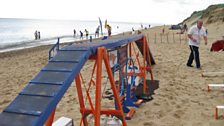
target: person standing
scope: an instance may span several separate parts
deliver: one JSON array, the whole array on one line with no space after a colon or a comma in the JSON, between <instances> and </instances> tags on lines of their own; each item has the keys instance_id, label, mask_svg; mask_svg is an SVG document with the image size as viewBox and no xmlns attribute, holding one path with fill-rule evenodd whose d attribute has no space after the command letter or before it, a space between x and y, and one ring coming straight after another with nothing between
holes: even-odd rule
<instances>
[{"instance_id":1,"label":"person standing","mask_svg":"<svg viewBox=\"0 0 224 126\"><path fill-rule=\"evenodd\" d=\"M201 37L203 37L205 42L205 45L207 45L207 36L205 30L203 26L203 22L202 20L198 20L196 25L193 26L189 29L188 34L189 41L189 45L191 52L189 56L189 58L187 62L187 66L189 67L193 67L192 64L193 60L195 60L196 66L197 69L201 69L201 67L199 55L199 50L198 50L199 48Z\"/></svg>"},{"instance_id":2,"label":"person standing","mask_svg":"<svg viewBox=\"0 0 224 126\"><path fill-rule=\"evenodd\" d=\"M131 34L135 34L135 31L133 27L132 26L132 30Z\"/></svg>"},{"instance_id":3,"label":"person standing","mask_svg":"<svg viewBox=\"0 0 224 126\"><path fill-rule=\"evenodd\" d=\"M88 38L89 32L85 29L86 37L87 40Z\"/></svg>"},{"instance_id":4,"label":"person standing","mask_svg":"<svg viewBox=\"0 0 224 126\"><path fill-rule=\"evenodd\" d=\"M99 37L100 26L98 26L95 32L95 38L98 37Z\"/></svg>"},{"instance_id":5,"label":"person standing","mask_svg":"<svg viewBox=\"0 0 224 126\"><path fill-rule=\"evenodd\" d=\"M111 29L112 29L110 25L107 24L107 28L106 26L108 32L108 36L111 36Z\"/></svg>"},{"instance_id":6,"label":"person standing","mask_svg":"<svg viewBox=\"0 0 224 126\"><path fill-rule=\"evenodd\" d=\"M80 38L82 41L83 37L83 33L84 32L80 31Z\"/></svg>"},{"instance_id":7,"label":"person standing","mask_svg":"<svg viewBox=\"0 0 224 126\"><path fill-rule=\"evenodd\" d=\"M40 39L41 38L40 31L38 31L38 39Z\"/></svg>"},{"instance_id":8,"label":"person standing","mask_svg":"<svg viewBox=\"0 0 224 126\"><path fill-rule=\"evenodd\" d=\"M165 23L162 30L162 34L166 33L165 32Z\"/></svg>"},{"instance_id":9,"label":"person standing","mask_svg":"<svg viewBox=\"0 0 224 126\"><path fill-rule=\"evenodd\" d=\"M186 31L187 33L188 29L187 24L184 24L183 28L184 26L184 31Z\"/></svg>"},{"instance_id":10,"label":"person standing","mask_svg":"<svg viewBox=\"0 0 224 126\"><path fill-rule=\"evenodd\" d=\"M74 28L73 33L74 31L74 37L76 37L76 30Z\"/></svg>"},{"instance_id":11,"label":"person standing","mask_svg":"<svg viewBox=\"0 0 224 126\"><path fill-rule=\"evenodd\" d=\"M38 38L38 31L36 30L34 34L35 38L36 41Z\"/></svg>"},{"instance_id":12,"label":"person standing","mask_svg":"<svg viewBox=\"0 0 224 126\"><path fill-rule=\"evenodd\" d=\"M143 29L143 25L141 23L141 29Z\"/></svg>"}]
</instances>

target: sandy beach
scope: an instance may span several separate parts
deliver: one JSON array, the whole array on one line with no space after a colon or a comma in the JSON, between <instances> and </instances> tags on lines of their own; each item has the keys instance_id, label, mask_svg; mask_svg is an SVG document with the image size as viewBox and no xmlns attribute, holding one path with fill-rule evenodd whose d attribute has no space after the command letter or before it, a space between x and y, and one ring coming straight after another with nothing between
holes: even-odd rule
<instances>
[{"instance_id":1,"label":"sandy beach","mask_svg":"<svg viewBox=\"0 0 224 126\"><path fill-rule=\"evenodd\" d=\"M165 26L165 33L170 35L169 36L168 42L165 34L164 36L162 43L160 38L161 30L163 26L151 28L142 32L149 37L148 42L152 53L156 63L153 67L153 74L155 79L160 81L160 88L156 90L152 101L142 104L130 121L127 121L128 126L223 126L224 122L224 111L220 111L220 120L215 120L215 105L224 105L223 98L224 94L224 90L220 88L215 89L210 92L207 92L207 84L212 83L224 83L223 77L201 77L202 72L206 72L224 71L223 63L224 61L224 52L210 52L210 48L213 41L221 38L221 34L224 35L223 26L217 24L218 29L209 25L209 41L208 45L201 44L200 49L200 58L202 66L202 70L186 67L186 63L190 52L187 42L186 36L183 34L180 42L179 35L175 33L178 32L168 30L169 26ZM26 85L48 62L48 51L51 46L42 46L33 48L9 52L4 53L0 53L1 64L0 67L0 111L2 111L18 94ZM73 118L76 125L79 125L80 117L79 106L75 84L73 83L68 90L60 102L57 107L55 118L56 119L62 116ZM85 66L82 70L83 75L88 74L91 67L92 62L87 62ZM112 101L103 101L104 106L105 106ZM155 33L157 34L157 38L155 40ZM218 31L220 35L214 33ZM175 41L172 39L174 34Z\"/></svg>"}]
</instances>

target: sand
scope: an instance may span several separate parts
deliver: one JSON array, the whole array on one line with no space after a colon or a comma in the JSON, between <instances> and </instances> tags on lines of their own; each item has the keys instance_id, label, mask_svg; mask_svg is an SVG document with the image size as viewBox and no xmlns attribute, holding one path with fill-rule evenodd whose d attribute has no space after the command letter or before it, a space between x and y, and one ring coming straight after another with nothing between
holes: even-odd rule
<instances>
[{"instance_id":1,"label":"sand","mask_svg":"<svg viewBox=\"0 0 224 126\"><path fill-rule=\"evenodd\" d=\"M127 121L128 126L222 126L224 122L224 111L220 111L220 120L215 120L215 105L224 105L223 100L224 90L220 88L212 89L212 92L207 92L207 83L224 83L224 77L202 77L201 73L205 71L209 72L218 71L224 71L223 63L224 61L224 52L210 52L211 42L222 37L219 35L216 36L212 34L218 29L211 27L215 30L213 31L209 29L210 36L208 45L201 44L200 49L200 55L202 67L202 70L186 67L186 63L189 55L189 48L186 41L186 35L182 35L181 43L178 34L175 33L179 31L169 31L168 26L166 26L163 41L159 38L163 26L149 29L144 31L145 35L151 36L147 39L156 63L153 67L153 74L155 79L160 81L160 88L156 90L152 101L142 104L130 121ZM18 94L35 75L39 72L41 68L47 64L48 60L48 54L49 46L42 46L34 48L2 53L0 55L1 62L0 69L0 111L2 111ZM62 116L73 118L76 125L79 125L80 117L79 106L75 84L73 83L60 102L57 107L55 118L56 119ZM82 71L83 76L89 73L89 70L94 62L87 62ZM108 103L113 102L103 98L103 107L111 107ZM221 35L224 33L220 28L219 30ZM155 32L157 35L157 39L155 42ZM168 41L166 35L169 32ZM174 34L175 41L172 39ZM105 76L101 77L105 80Z\"/></svg>"}]
</instances>

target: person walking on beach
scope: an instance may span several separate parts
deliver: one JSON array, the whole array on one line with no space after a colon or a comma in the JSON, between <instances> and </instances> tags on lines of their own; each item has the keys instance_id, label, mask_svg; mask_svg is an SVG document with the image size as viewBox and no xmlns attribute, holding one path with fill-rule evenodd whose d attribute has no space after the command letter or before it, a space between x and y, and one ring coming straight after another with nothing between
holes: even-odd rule
<instances>
[{"instance_id":1,"label":"person walking on beach","mask_svg":"<svg viewBox=\"0 0 224 126\"><path fill-rule=\"evenodd\" d=\"M40 39L41 38L40 33L40 31L38 31L38 39Z\"/></svg>"},{"instance_id":2,"label":"person walking on beach","mask_svg":"<svg viewBox=\"0 0 224 126\"><path fill-rule=\"evenodd\" d=\"M34 34L35 38L36 41L38 38L38 31L36 30Z\"/></svg>"},{"instance_id":3,"label":"person walking on beach","mask_svg":"<svg viewBox=\"0 0 224 126\"><path fill-rule=\"evenodd\" d=\"M132 30L131 34L135 34L135 31L133 27L132 26Z\"/></svg>"},{"instance_id":4,"label":"person walking on beach","mask_svg":"<svg viewBox=\"0 0 224 126\"><path fill-rule=\"evenodd\" d=\"M107 24L106 28L108 32L108 36L111 36L111 29L112 29L110 25Z\"/></svg>"},{"instance_id":5,"label":"person walking on beach","mask_svg":"<svg viewBox=\"0 0 224 126\"><path fill-rule=\"evenodd\" d=\"M34 34L35 38L35 40L40 39L40 31L36 30Z\"/></svg>"},{"instance_id":6,"label":"person walking on beach","mask_svg":"<svg viewBox=\"0 0 224 126\"><path fill-rule=\"evenodd\" d=\"M86 37L87 40L88 38L89 32L85 29Z\"/></svg>"},{"instance_id":7,"label":"person walking on beach","mask_svg":"<svg viewBox=\"0 0 224 126\"><path fill-rule=\"evenodd\" d=\"M198 50L199 48L201 37L203 37L205 42L205 45L207 45L207 37L204 27L202 27L203 23L203 21L202 20L198 20L196 25L193 26L189 29L188 34L189 41L189 45L191 52L189 56L189 58L187 62L187 66L189 67L193 67L192 64L193 60L195 60L196 66L197 69L201 69L201 67L199 55L199 50Z\"/></svg>"},{"instance_id":8,"label":"person walking on beach","mask_svg":"<svg viewBox=\"0 0 224 126\"><path fill-rule=\"evenodd\" d=\"M83 33L84 32L80 31L80 38L82 41L83 37Z\"/></svg>"},{"instance_id":9,"label":"person walking on beach","mask_svg":"<svg viewBox=\"0 0 224 126\"><path fill-rule=\"evenodd\" d=\"M98 38L99 36L100 26L98 26L95 32L95 39L97 35Z\"/></svg>"},{"instance_id":10,"label":"person walking on beach","mask_svg":"<svg viewBox=\"0 0 224 126\"><path fill-rule=\"evenodd\" d=\"M76 37L76 30L74 28L73 33L74 31L74 37Z\"/></svg>"},{"instance_id":11,"label":"person walking on beach","mask_svg":"<svg viewBox=\"0 0 224 126\"><path fill-rule=\"evenodd\" d=\"M165 32L165 23L162 30L162 34L166 33Z\"/></svg>"},{"instance_id":12,"label":"person walking on beach","mask_svg":"<svg viewBox=\"0 0 224 126\"><path fill-rule=\"evenodd\" d=\"M141 23L141 29L143 29L143 25Z\"/></svg>"},{"instance_id":13,"label":"person walking on beach","mask_svg":"<svg viewBox=\"0 0 224 126\"><path fill-rule=\"evenodd\" d=\"M186 31L187 33L188 29L187 24L184 24L183 28L185 32Z\"/></svg>"}]
</instances>

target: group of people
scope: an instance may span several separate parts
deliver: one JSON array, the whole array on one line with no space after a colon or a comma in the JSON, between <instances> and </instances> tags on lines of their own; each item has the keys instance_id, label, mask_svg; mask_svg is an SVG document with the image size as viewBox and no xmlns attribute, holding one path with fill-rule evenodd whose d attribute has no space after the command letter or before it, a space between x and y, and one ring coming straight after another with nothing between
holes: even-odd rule
<instances>
[{"instance_id":1,"label":"group of people","mask_svg":"<svg viewBox=\"0 0 224 126\"><path fill-rule=\"evenodd\" d=\"M86 32L86 39L88 39L89 32L85 29L84 32ZM80 29L79 33L80 31L80 39L83 39L83 33ZM76 30L74 28L73 33L74 33L74 37L76 37Z\"/></svg>"},{"instance_id":2,"label":"group of people","mask_svg":"<svg viewBox=\"0 0 224 126\"><path fill-rule=\"evenodd\" d=\"M35 40L42 38L40 36L40 31L36 30L34 34L35 38Z\"/></svg>"},{"instance_id":3,"label":"group of people","mask_svg":"<svg viewBox=\"0 0 224 126\"><path fill-rule=\"evenodd\" d=\"M98 38L100 34L100 26L97 26L97 27L95 31L95 38ZM108 37L109 35L110 37L112 32L111 31L112 29L110 25L107 25L106 28L108 33ZM84 31L85 33L86 39L89 39L89 32L86 28ZM81 30L79 31L80 35L80 39L83 40L83 36L84 34ZM74 37L76 37L76 33L77 35L75 28L73 31Z\"/></svg>"},{"instance_id":4,"label":"group of people","mask_svg":"<svg viewBox=\"0 0 224 126\"><path fill-rule=\"evenodd\" d=\"M37 40L41 38L40 35L40 31L36 30L34 33L35 40ZM96 30L95 31L95 38L99 38L100 32L100 26L97 26ZM111 29L112 29L110 25L108 25L107 23L106 28L108 32L108 36L111 36ZM85 33L86 39L89 39L89 32L86 28L84 31ZM83 40L83 36L84 34L81 30L79 31L80 35L80 39ZM74 29L73 32L74 37L76 37L77 33L76 29Z\"/></svg>"},{"instance_id":5,"label":"group of people","mask_svg":"<svg viewBox=\"0 0 224 126\"><path fill-rule=\"evenodd\" d=\"M189 30L187 34L188 34L189 42L190 54L186 65L189 67L193 67L192 62L193 64L193 60L195 60L196 66L197 69L201 69L201 67L199 55L199 48L201 40L200 38L203 37L205 42L205 45L207 45L207 33L208 35L207 28L206 30L203 26L203 22L202 20L198 20L196 25L193 25ZM40 39L40 31L36 30L34 34L35 36L35 40ZM107 24L106 27L108 34L108 36L111 36L111 26ZM99 25L96 29L95 33L95 37L99 37L100 27ZM88 39L89 33L89 32L86 28L84 31L86 35L86 39ZM78 31L80 32L80 39L83 39L83 33L82 31ZM183 28L187 31L188 29L186 23ZM76 36L76 31L74 28L74 36ZM132 32L134 32L134 28L132 28Z\"/></svg>"},{"instance_id":6,"label":"group of people","mask_svg":"<svg viewBox=\"0 0 224 126\"><path fill-rule=\"evenodd\" d=\"M84 31L86 35L86 39L88 39L89 33L89 31L85 29ZM79 33L80 31L80 39L83 40L83 33L80 29ZM74 37L76 37L76 30L74 28Z\"/></svg>"}]
</instances>

